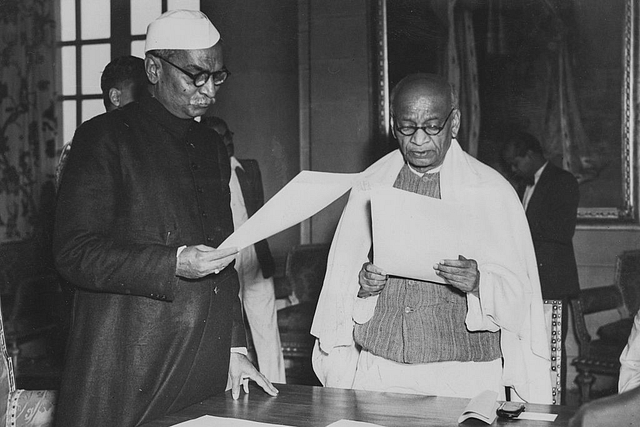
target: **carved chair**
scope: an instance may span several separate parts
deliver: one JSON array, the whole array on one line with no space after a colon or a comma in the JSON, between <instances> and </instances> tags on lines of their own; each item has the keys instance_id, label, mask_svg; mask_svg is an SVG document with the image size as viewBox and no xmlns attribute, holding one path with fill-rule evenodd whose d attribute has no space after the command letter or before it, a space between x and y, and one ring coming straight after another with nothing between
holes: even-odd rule
<instances>
[{"instance_id":1,"label":"carved chair","mask_svg":"<svg viewBox=\"0 0 640 427\"><path fill-rule=\"evenodd\" d=\"M68 317L64 303L62 290L58 275L53 267L52 259L45 255L45 251L38 242L32 239L18 241L0 243L0 294L2 305L5 338L12 361L14 374L20 383L22 378L33 380L41 379L51 383L57 380L55 371L60 369L64 345L64 338Z\"/></svg>"},{"instance_id":2,"label":"carved chair","mask_svg":"<svg viewBox=\"0 0 640 427\"><path fill-rule=\"evenodd\" d=\"M278 310L278 322L285 365L287 372L287 382L299 384L316 385L320 384L312 369L311 362L311 355L315 339L310 333L311 326L316 306L326 271L329 248L329 244L303 244L291 248L287 255L285 270L285 277L292 294L290 299L299 303Z\"/></svg>"},{"instance_id":3,"label":"carved chair","mask_svg":"<svg viewBox=\"0 0 640 427\"><path fill-rule=\"evenodd\" d=\"M572 301L576 338L580 347L580 354L573 362L578 374L576 381L580 387L581 401L585 402L591 399L591 387L595 379L594 374L599 374L617 377L620 369L619 357L627 342L633 323L633 319L640 306L640 250L627 250L616 257L614 280L613 285L582 290L580 297ZM593 341L586 327L584 316L601 311L616 309L620 315L619 320L601 326L597 331L598 338Z\"/></svg>"},{"instance_id":4,"label":"carved chair","mask_svg":"<svg viewBox=\"0 0 640 427\"><path fill-rule=\"evenodd\" d=\"M12 360L8 353L5 339L4 326L1 308L0 311L0 426L23 427L47 427L52 426L57 392L52 390L30 390L16 389L15 378Z\"/></svg>"},{"instance_id":5,"label":"carved chair","mask_svg":"<svg viewBox=\"0 0 640 427\"><path fill-rule=\"evenodd\" d=\"M578 373L575 381L579 387L581 403L590 401L592 397L591 392L592 386L596 379L594 375L604 375L617 378L620 368L619 357L626 343L608 338L597 337L593 340L586 326L586 317L604 311L617 310L623 319L627 314L619 290L615 285L581 289L579 296L571 300L571 304L575 336L579 346L579 355L571 361Z\"/></svg>"}]
</instances>

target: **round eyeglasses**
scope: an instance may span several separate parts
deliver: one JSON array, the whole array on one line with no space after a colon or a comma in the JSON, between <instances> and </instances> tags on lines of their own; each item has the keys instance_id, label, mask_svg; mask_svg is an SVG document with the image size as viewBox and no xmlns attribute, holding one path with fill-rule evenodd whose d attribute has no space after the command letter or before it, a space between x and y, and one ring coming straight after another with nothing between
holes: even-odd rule
<instances>
[{"instance_id":1,"label":"round eyeglasses","mask_svg":"<svg viewBox=\"0 0 640 427\"><path fill-rule=\"evenodd\" d=\"M206 84L211 77L213 80L213 84L216 86L223 84L231 73L227 68L223 66L221 70L211 72L207 71L203 71L195 74L189 72L180 67L166 59L157 55L153 55L165 62L174 67L192 79L194 86L201 87Z\"/></svg>"},{"instance_id":2,"label":"round eyeglasses","mask_svg":"<svg viewBox=\"0 0 640 427\"><path fill-rule=\"evenodd\" d=\"M404 136L411 136L416 133L418 129L422 129L427 135L432 136L437 136L444 129L449 118L455 109L454 107L446 117L442 125L439 126L432 124L425 126L405 126L399 127L394 119L394 129Z\"/></svg>"}]
</instances>

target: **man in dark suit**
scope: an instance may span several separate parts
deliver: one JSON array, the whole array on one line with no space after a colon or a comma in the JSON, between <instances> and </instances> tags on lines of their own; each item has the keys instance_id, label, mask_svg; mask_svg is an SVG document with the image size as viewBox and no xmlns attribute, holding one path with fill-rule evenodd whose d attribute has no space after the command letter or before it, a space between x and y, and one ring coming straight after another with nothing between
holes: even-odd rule
<instances>
[{"instance_id":1,"label":"man in dark suit","mask_svg":"<svg viewBox=\"0 0 640 427\"><path fill-rule=\"evenodd\" d=\"M266 240L262 240L250 247L242 249L236 259L235 267L238 272L240 282L242 303L248 320L260 370L272 382L285 383L284 363L277 321L273 275L275 271L275 264ZM232 171L229 185L231 193L231 208L233 216L234 228L238 228L264 204L264 197L262 180L258 162L253 159L237 159L234 155L233 133L224 120L214 116L208 116L202 118L202 123L217 132L223 138L229 157Z\"/></svg>"},{"instance_id":2,"label":"man in dark suit","mask_svg":"<svg viewBox=\"0 0 640 427\"><path fill-rule=\"evenodd\" d=\"M568 310L569 298L577 294L580 288L572 240L575 231L579 193L577 181L571 173L556 166L545 158L540 142L532 135L521 131L508 136L503 152L503 157L514 173L525 184L522 199L534 244L543 296L544 299L559 299L563 301L562 331L563 345L567 330ZM567 375L563 360L562 375Z\"/></svg>"},{"instance_id":3,"label":"man in dark suit","mask_svg":"<svg viewBox=\"0 0 640 427\"><path fill-rule=\"evenodd\" d=\"M151 95L83 123L76 131L58 195L54 240L54 253L57 270L75 287L72 321L56 411L56 425L66 427L132 427L157 419L231 388L232 397L237 399L243 387L247 392L249 377L274 396L278 390L249 362L239 297L239 280L232 264L238 250L217 248L233 231L229 192L230 167L226 151L220 137L193 119L206 113L229 74L224 65L220 34L203 12L172 9L148 25L145 49L145 67Z\"/></svg>"}]
</instances>

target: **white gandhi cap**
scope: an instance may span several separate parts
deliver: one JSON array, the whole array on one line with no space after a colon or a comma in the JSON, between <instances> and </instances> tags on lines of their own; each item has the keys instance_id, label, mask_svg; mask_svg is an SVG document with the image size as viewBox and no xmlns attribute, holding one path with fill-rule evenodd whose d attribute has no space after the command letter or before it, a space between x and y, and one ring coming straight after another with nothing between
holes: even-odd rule
<instances>
[{"instance_id":1,"label":"white gandhi cap","mask_svg":"<svg viewBox=\"0 0 640 427\"><path fill-rule=\"evenodd\" d=\"M145 53L151 50L162 49L192 50L199 49L206 49L216 44L220 39L220 34L205 14L199 11L187 10L172 10L162 14L155 20L148 25L147 30L145 48Z\"/></svg>"}]
</instances>

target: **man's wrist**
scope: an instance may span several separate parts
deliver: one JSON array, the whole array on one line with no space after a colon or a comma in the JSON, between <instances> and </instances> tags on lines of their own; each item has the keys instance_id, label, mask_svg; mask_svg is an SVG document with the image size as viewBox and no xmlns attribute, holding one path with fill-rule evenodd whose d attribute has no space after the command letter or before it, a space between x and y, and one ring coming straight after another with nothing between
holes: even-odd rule
<instances>
[{"instance_id":1,"label":"man's wrist","mask_svg":"<svg viewBox=\"0 0 640 427\"><path fill-rule=\"evenodd\" d=\"M231 347L230 352L233 353L237 353L242 354L246 356L248 356L248 351L246 347Z\"/></svg>"}]
</instances>

